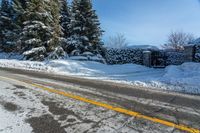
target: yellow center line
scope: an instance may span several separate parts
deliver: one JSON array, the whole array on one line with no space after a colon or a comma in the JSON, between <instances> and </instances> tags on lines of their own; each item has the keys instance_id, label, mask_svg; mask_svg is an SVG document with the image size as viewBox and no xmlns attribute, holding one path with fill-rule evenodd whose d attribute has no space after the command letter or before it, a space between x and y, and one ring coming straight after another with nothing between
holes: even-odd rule
<instances>
[{"instance_id":1,"label":"yellow center line","mask_svg":"<svg viewBox=\"0 0 200 133\"><path fill-rule=\"evenodd\" d=\"M141 113L133 111L118 107L113 106L105 103L99 102L89 99L79 96L66 92L54 89L49 88L47 87L32 83L22 82L27 84L28 84L32 86L49 92L61 95L67 97L77 100L92 104L98 106L111 110L124 114L138 118L139 118L151 121L155 123L157 123L170 127L176 128L180 130L185 131L192 133L200 133L200 130L198 129L192 128L188 126L180 124L178 124L168 121L152 117L144 115L141 114ZM13 80L15 79L5 78L4 76L4 79L8 79ZM23 81L19 81L21 82Z\"/></svg>"}]
</instances>

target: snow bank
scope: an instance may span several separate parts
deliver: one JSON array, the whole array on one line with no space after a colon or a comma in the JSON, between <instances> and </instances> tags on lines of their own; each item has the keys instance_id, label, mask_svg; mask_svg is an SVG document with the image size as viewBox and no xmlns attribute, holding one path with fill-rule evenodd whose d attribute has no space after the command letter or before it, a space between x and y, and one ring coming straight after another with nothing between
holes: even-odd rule
<instances>
[{"instance_id":1,"label":"snow bank","mask_svg":"<svg viewBox=\"0 0 200 133\"><path fill-rule=\"evenodd\" d=\"M161 81L165 81L167 83L172 85L176 85L176 91L177 89L179 90L190 93L196 93L200 94L200 63L185 63L179 66L169 66L164 70L166 71Z\"/></svg>"},{"instance_id":2,"label":"snow bank","mask_svg":"<svg viewBox=\"0 0 200 133\"><path fill-rule=\"evenodd\" d=\"M139 65L134 64L116 65L109 65L103 64L96 62L86 61L64 60L57 60L46 62L38 62L24 61L12 60L0 59L0 67L18 68L23 69L47 72L54 73L62 75L66 75L75 76L86 78L102 80L107 80L115 82L120 82L133 85L145 86L150 88L161 89L172 91L176 91L186 93L200 94L200 63L185 63L181 65L177 66L169 66L164 69L159 69L149 68Z\"/></svg>"},{"instance_id":3,"label":"snow bank","mask_svg":"<svg viewBox=\"0 0 200 133\"><path fill-rule=\"evenodd\" d=\"M128 75L136 74L137 76L137 72L143 71L147 71L150 69L143 66L130 64L120 65L110 65L102 64L97 62L85 61L84 62L71 60L55 60L48 63L48 66L53 67L55 72L66 75L79 75L83 76L96 78L98 77L106 79L123 79L123 77L131 77Z\"/></svg>"},{"instance_id":4,"label":"snow bank","mask_svg":"<svg viewBox=\"0 0 200 133\"><path fill-rule=\"evenodd\" d=\"M0 59L0 67L9 68L14 68L28 70L42 71L51 72L51 70L52 68L47 65L47 64L43 62L39 62L25 61L21 61L13 59L11 60L4 59Z\"/></svg>"}]
</instances>

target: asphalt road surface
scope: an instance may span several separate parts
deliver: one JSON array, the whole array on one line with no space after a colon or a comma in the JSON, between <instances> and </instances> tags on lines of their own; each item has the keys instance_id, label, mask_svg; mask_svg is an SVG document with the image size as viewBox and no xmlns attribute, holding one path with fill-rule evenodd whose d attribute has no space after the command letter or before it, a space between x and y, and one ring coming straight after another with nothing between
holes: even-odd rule
<instances>
[{"instance_id":1,"label":"asphalt road surface","mask_svg":"<svg viewBox=\"0 0 200 133\"><path fill-rule=\"evenodd\" d=\"M75 77L70 77L46 73L12 69L0 68L0 110L11 112L17 116L21 113L24 114L22 125L17 128L12 123L9 127L1 126L1 120L0 123L0 133L16 131L21 132L50 133L62 133L66 132L73 133L91 133L95 132L104 133L108 132L115 133L128 132L126 133L145 132L163 132L199 132L200 128L200 95L195 95L183 94L175 92L171 92L154 90L151 88L145 88L117 83L100 81L99 80L83 79ZM32 128L30 130L26 130L23 126L23 122ZM50 89L57 90L55 95ZM166 124L167 122L172 123L177 126ZM136 115L133 113L139 113L142 117ZM27 108L31 104L35 106ZM123 109L124 109L129 113L124 113ZM18 98L21 102L16 102ZM23 104L31 102L29 105ZM113 107L118 107L118 109L112 108ZM45 91L44 88L48 88ZM66 94L59 92L65 92Z\"/></svg>"}]
</instances>

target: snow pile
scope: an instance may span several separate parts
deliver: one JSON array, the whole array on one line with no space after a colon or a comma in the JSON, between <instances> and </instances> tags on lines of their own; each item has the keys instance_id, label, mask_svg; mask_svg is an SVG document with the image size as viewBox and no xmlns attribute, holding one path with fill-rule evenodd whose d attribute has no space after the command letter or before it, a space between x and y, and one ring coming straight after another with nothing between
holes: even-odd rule
<instances>
[{"instance_id":1,"label":"snow pile","mask_svg":"<svg viewBox=\"0 0 200 133\"><path fill-rule=\"evenodd\" d=\"M165 69L166 72L162 78L163 81L168 84L174 85L177 87L175 88L185 92L190 93L196 93L200 94L200 64L198 63L185 63L179 66L170 66Z\"/></svg>"},{"instance_id":2,"label":"snow pile","mask_svg":"<svg viewBox=\"0 0 200 133\"><path fill-rule=\"evenodd\" d=\"M57 60L45 62L18 61L18 60L5 60L0 59L0 67L5 67L25 69L53 73L63 75L75 76L80 77L92 79L112 81L113 82L117 82L147 87L157 89L162 89L171 91L175 91L187 93L200 94L200 63L185 63L181 65L177 66L169 66L164 69L158 69L150 68L139 65L134 64L114 65L108 65L90 61L63 60Z\"/></svg>"},{"instance_id":3,"label":"snow pile","mask_svg":"<svg viewBox=\"0 0 200 133\"><path fill-rule=\"evenodd\" d=\"M46 63L42 62L36 62L28 61L24 61L14 60L0 59L0 67L7 68L14 68L28 70L40 71L51 72L51 67L49 67Z\"/></svg>"},{"instance_id":4,"label":"snow pile","mask_svg":"<svg viewBox=\"0 0 200 133\"><path fill-rule=\"evenodd\" d=\"M108 65L95 62L87 61L84 62L71 60L55 60L48 63L48 65L57 73L67 75L76 75L93 78L110 79L115 79L122 80L126 78L131 78L138 75L138 72L147 72L150 68L145 67L143 66L131 64L119 65Z\"/></svg>"}]
</instances>

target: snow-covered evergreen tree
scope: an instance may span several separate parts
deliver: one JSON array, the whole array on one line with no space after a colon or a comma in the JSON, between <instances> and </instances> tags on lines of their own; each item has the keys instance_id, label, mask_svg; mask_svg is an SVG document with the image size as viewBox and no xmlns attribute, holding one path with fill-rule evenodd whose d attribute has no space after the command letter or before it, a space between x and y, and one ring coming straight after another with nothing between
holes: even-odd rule
<instances>
[{"instance_id":1,"label":"snow-covered evergreen tree","mask_svg":"<svg viewBox=\"0 0 200 133\"><path fill-rule=\"evenodd\" d=\"M12 0L15 6L16 10L18 10L18 11L26 8L27 4L27 2L30 0Z\"/></svg>"},{"instance_id":2,"label":"snow-covered evergreen tree","mask_svg":"<svg viewBox=\"0 0 200 133\"><path fill-rule=\"evenodd\" d=\"M9 3L8 0L2 0L0 10L0 48L3 49L3 45L5 38L5 30L7 30L5 27L5 26L7 23L5 22L9 21L8 13L9 15L8 11L9 7Z\"/></svg>"},{"instance_id":3,"label":"snow-covered evergreen tree","mask_svg":"<svg viewBox=\"0 0 200 133\"><path fill-rule=\"evenodd\" d=\"M61 13L60 24L62 28L63 36L66 40L70 35L71 29L70 30L71 26L71 23L70 25L71 20L70 9L66 0L59 0L60 2L60 15Z\"/></svg>"},{"instance_id":4,"label":"snow-covered evergreen tree","mask_svg":"<svg viewBox=\"0 0 200 133\"><path fill-rule=\"evenodd\" d=\"M25 17L23 17L25 10L27 6L27 0L13 0L12 2L12 6L14 11L13 16L14 14L14 19L15 23L22 27L23 25L23 20L24 22L23 18Z\"/></svg>"},{"instance_id":5,"label":"snow-covered evergreen tree","mask_svg":"<svg viewBox=\"0 0 200 133\"><path fill-rule=\"evenodd\" d=\"M74 47L76 51L77 49L81 51L81 53L88 51L95 53L95 51L98 51L100 44L101 37L102 33L102 31L100 27L100 23L98 19L98 17L93 9L91 0L73 0L72 5L72 21L71 19L72 31L70 39L69 37L68 45L72 45L69 47Z\"/></svg>"},{"instance_id":6,"label":"snow-covered evergreen tree","mask_svg":"<svg viewBox=\"0 0 200 133\"><path fill-rule=\"evenodd\" d=\"M49 57L47 58L54 59L62 58L66 55L62 47L60 47L63 40L61 36L62 36L63 32L62 33L62 28L60 24L60 11L61 5L60 0L51 0L48 2L47 3L49 7L47 11L49 11L52 17L51 17L52 19L50 25L53 29L52 39L51 40L50 45L48 45L47 52L49 51L50 53L49 52Z\"/></svg>"},{"instance_id":7,"label":"snow-covered evergreen tree","mask_svg":"<svg viewBox=\"0 0 200 133\"><path fill-rule=\"evenodd\" d=\"M59 44L60 39L61 29L59 23L59 4L57 0L42 1L40 0L30 0L26 3L26 7L23 15L24 17L22 18L23 22L23 29L21 34L19 40L21 43L21 49L27 59L32 60L42 60L54 51Z\"/></svg>"},{"instance_id":8,"label":"snow-covered evergreen tree","mask_svg":"<svg viewBox=\"0 0 200 133\"><path fill-rule=\"evenodd\" d=\"M15 24L13 22L13 18L12 13L13 15L11 4L10 6L9 0L2 0L0 11L0 45L1 49L5 51L5 52L9 52L13 51L14 46L15 42L14 37L15 35L14 34Z\"/></svg>"},{"instance_id":9,"label":"snow-covered evergreen tree","mask_svg":"<svg viewBox=\"0 0 200 133\"><path fill-rule=\"evenodd\" d=\"M13 36L15 44L15 52L19 52L20 53L24 51L22 51L21 40L19 40L21 34L23 29L22 30L23 26L23 22L25 21L24 18L26 17L22 16L25 14L26 5L28 0L11 0L12 16L13 20L12 20L15 26L13 29L14 36L13 34Z\"/></svg>"},{"instance_id":10,"label":"snow-covered evergreen tree","mask_svg":"<svg viewBox=\"0 0 200 133\"><path fill-rule=\"evenodd\" d=\"M51 14L50 19L51 17L50 25L53 29L52 43L50 47L51 49L48 50L52 51L50 50L55 50L56 47L59 47L60 43L60 39L62 32L60 24L60 5L59 0L49 0L49 2L47 2L47 3L49 7L48 9L47 7L47 11Z\"/></svg>"},{"instance_id":11,"label":"snow-covered evergreen tree","mask_svg":"<svg viewBox=\"0 0 200 133\"><path fill-rule=\"evenodd\" d=\"M23 19L23 29L19 39L18 42L20 42L21 46L21 51L23 52L27 59L34 60L40 60L44 59L46 51L46 49L44 46L49 40L49 39L51 36L51 28L45 25L44 21L45 21L46 18L48 21L48 14L46 14L45 6L45 2L44 1L36 0L31 0L26 3L26 8L24 8L23 16L25 17L21 18L22 21Z\"/></svg>"},{"instance_id":12,"label":"snow-covered evergreen tree","mask_svg":"<svg viewBox=\"0 0 200 133\"><path fill-rule=\"evenodd\" d=\"M74 50L73 46L75 45L69 45L71 37L72 26L71 25L71 12L70 7L69 7L67 2L69 1L65 0L59 0L60 4L60 15L61 15L60 19L60 23L62 30L62 34L61 45L65 52L69 53L73 50Z\"/></svg>"}]
</instances>

